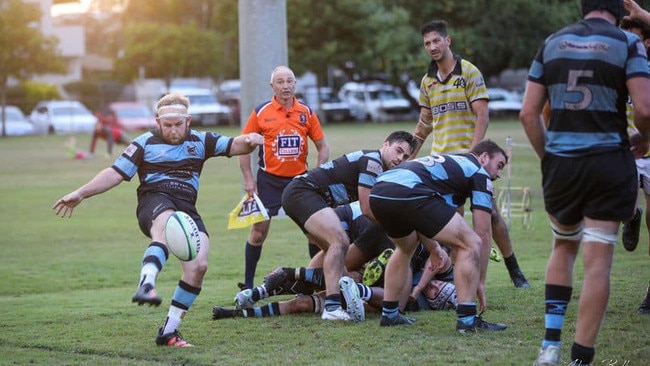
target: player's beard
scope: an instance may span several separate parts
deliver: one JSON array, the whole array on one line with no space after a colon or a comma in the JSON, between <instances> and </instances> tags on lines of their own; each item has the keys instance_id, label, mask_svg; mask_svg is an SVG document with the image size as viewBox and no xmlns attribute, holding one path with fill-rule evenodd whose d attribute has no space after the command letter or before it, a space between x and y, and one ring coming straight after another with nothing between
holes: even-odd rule
<instances>
[{"instance_id":1,"label":"player's beard","mask_svg":"<svg viewBox=\"0 0 650 366\"><path fill-rule=\"evenodd\" d=\"M171 133L165 134L161 131L161 135L165 143L173 145L178 145L183 143L186 139L190 129L190 127L188 123L183 134L177 137L175 136L171 136Z\"/></svg>"}]
</instances>

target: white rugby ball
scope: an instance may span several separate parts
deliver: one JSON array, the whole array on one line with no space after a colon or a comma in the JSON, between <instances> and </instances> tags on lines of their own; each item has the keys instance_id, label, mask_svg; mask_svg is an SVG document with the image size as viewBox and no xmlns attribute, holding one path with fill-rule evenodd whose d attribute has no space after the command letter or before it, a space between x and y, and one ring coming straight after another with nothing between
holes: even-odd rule
<instances>
[{"instance_id":1,"label":"white rugby ball","mask_svg":"<svg viewBox=\"0 0 650 366\"><path fill-rule=\"evenodd\" d=\"M198 227L193 219L187 213L180 211L175 211L168 219L165 228L165 234L167 247L176 257L182 261L190 261L195 259L200 250L200 240Z\"/></svg>"}]
</instances>

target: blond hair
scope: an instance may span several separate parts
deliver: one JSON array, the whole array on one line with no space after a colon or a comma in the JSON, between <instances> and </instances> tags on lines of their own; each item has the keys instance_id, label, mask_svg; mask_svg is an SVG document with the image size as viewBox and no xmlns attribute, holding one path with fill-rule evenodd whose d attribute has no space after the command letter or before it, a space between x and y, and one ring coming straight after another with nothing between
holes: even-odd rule
<instances>
[{"instance_id":1,"label":"blond hair","mask_svg":"<svg viewBox=\"0 0 650 366\"><path fill-rule=\"evenodd\" d=\"M190 104L189 100L185 95L178 93L170 93L165 95L157 102L156 106L156 110L159 111L163 107L170 106L174 106L180 108L185 107L183 108L188 109Z\"/></svg>"}]
</instances>

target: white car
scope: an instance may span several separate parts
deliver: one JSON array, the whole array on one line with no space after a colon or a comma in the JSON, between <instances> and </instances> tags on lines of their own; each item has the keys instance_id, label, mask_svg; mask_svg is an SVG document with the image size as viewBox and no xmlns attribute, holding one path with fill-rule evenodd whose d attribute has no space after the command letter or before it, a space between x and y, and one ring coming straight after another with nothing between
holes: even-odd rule
<instances>
[{"instance_id":1,"label":"white car","mask_svg":"<svg viewBox=\"0 0 650 366\"><path fill-rule=\"evenodd\" d=\"M231 108L218 102L216 96L210 89L194 87L181 88L171 87L170 92L180 93L188 97L190 104L188 112L192 117L192 125L197 126L214 126L220 124L230 124L232 117Z\"/></svg>"},{"instance_id":2,"label":"white car","mask_svg":"<svg viewBox=\"0 0 650 366\"><path fill-rule=\"evenodd\" d=\"M488 105L490 116L513 117L518 116L522 106L522 102L518 95L505 89L497 88L489 88L487 89L489 97Z\"/></svg>"},{"instance_id":3,"label":"white car","mask_svg":"<svg viewBox=\"0 0 650 366\"><path fill-rule=\"evenodd\" d=\"M303 99L308 106L313 109L322 121L329 122L337 122L348 121L352 119L351 109L349 104L338 97L330 87L319 87L320 95L317 94L317 89L314 87L309 87L302 94Z\"/></svg>"},{"instance_id":4,"label":"white car","mask_svg":"<svg viewBox=\"0 0 650 366\"><path fill-rule=\"evenodd\" d=\"M391 121L406 121L414 118L414 109L408 99L403 96L397 87L391 85L380 83L366 83L348 82L343 85L339 91L339 95L340 99L347 102L350 106L351 111L354 117L360 121L384 122Z\"/></svg>"},{"instance_id":5,"label":"white car","mask_svg":"<svg viewBox=\"0 0 650 366\"><path fill-rule=\"evenodd\" d=\"M9 105L5 106L5 110L4 131L6 136L18 136L31 135L35 132L33 126L19 108L15 106ZM2 122L1 115L1 110L0 113L0 123ZM0 135L1 133L1 126L0 124Z\"/></svg>"},{"instance_id":6,"label":"white car","mask_svg":"<svg viewBox=\"0 0 650 366\"><path fill-rule=\"evenodd\" d=\"M68 101L42 101L37 104L30 114L29 118L37 133L44 134L62 134L91 133L94 129L97 122L96 116L79 101L70 100Z\"/></svg>"}]
</instances>

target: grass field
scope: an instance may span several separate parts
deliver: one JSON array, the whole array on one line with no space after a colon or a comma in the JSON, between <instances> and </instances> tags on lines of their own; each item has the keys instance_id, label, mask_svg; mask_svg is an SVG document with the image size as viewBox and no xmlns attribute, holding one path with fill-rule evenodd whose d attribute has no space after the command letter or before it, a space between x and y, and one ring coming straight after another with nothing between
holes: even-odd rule
<instances>
[{"instance_id":1,"label":"grass field","mask_svg":"<svg viewBox=\"0 0 650 366\"><path fill-rule=\"evenodd\" d=\"M488 304L487 320L508 323L509 329L498 334L456 335L454 312L428 312L410 313L418 321L412 326L379 328L379 315L369 314L366 322L358 324L327 324L314 314L307 314L259 319L210 320L213 305L231 305L237 282L243 279L244 245L249 230L226 230L226 215L241 197L241 179L236 159L214 158L205 165L198 205L211 236L210 267L202 292L179 329L194 349L169 349L155 346L155 333L166 317L170 298L181 274L177 259L171 257L157 281L157 290L163 297L163 305L157 308L139 307L130 302L138 280L142 254L149 241L138 230L135 214L135 182L127 182L102 195L83 201L70 220L56 217L50 208L56 199L87 181L113 160L100 157L83 161L66 158L64 145L67 137L52 136L0 139L0 199L0 243L2 263L0 271L0 365L285 365L531 365L544 333L544 271L552 240L541 200L539 164L517 121L493 121L487 135L505 147L506 136L514 138L511 187L529 187L533 195L532 227L524 229L519 218L512 217L511 234L519 262L531 285L530 290L514 289L503 263L490 263L487 286ZM650 276L646 229L636 252L628 253L619 245L616 249L609 308L599 337L594 365L646 365L650 357L650 318L636 313ZM287 219L275 219L258 268L257 283L275 266L304 266L308 260L306 242L295 224ZM412 131L413 123L329 125L324 128L334 156L361 148L378 148L389 132L399 129ZM583 268L578 262L575 273L576 282L563 335L563 362L567 365ZM79 147L88 147L89 136L76 136ZM219 133L236 136L237 129L221 128ZM506 187L505 176L496 187Z\"/></svg>"}]
</instances>

